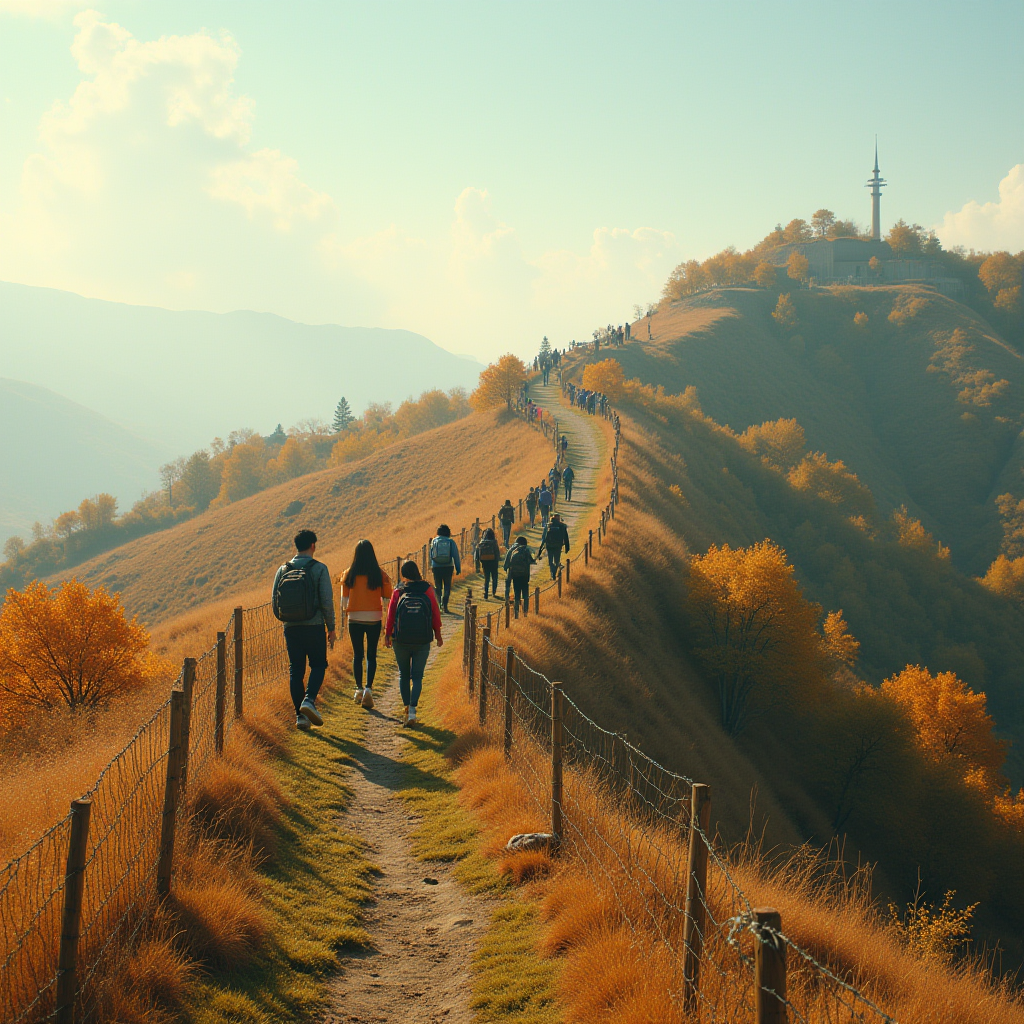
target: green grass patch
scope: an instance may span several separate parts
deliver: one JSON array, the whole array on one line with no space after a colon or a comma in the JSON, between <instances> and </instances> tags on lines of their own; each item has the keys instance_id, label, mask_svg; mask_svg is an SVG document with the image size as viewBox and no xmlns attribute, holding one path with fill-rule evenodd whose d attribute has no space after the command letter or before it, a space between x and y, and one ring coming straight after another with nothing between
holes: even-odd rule
<instances>
[{"instance_id":1,"label":"green grass patch","mask_svg":"<svg viewBox=\"0 0 1024 1024\"><path fill-rule=\"evenodd\" d=\"M414 855L422 860L454 863L455 877L473 893L499 899L473 963L474 976L472 1005L479 1021L509 1024L559 1024L564 1018L556 996L558 965L538 954L539 922L536 907L522 898L506 877L498 873L493 862L481 854L479 829L472 813L461 805L445 752L457 736L453 731L438 726L429 699L439 677L452 658L461 654L461 633L454 634L448 641L426 674L420 704L421 726L413 732L402 758L408 769L408 784L395 795L423 820L412 834Z\"/></svg>"},{"instance_id":2,"label":"green grass patch","mask_svg":"<svg viewBox=\"0 0 1024 1024\"><path fill-rule=\"evenodd\" d=\"M343 769L362 740L366 719L344 695L344 685L338 681L324 704L325 726L307 733L294 732L283 755L274 759L274 768L289 797L277 851L261 868L259 878L264 905L271 917L271 935L246 969L200 976L190 990L184 1019L195 1024L259 1024L309 1021L328 1005L327 980L339 967L339 953L368 945L370 939L360 923L360 905L368 897L373 866L364 856L358 837L345 834L338 821L352 794L343 781Z\"/></svg>"}]
</instances>

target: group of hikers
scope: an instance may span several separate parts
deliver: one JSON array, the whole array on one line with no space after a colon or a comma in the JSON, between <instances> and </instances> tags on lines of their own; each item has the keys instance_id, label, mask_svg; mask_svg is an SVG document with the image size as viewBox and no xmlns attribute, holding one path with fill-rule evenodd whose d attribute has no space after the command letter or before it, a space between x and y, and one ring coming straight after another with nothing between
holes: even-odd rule
<instances>
[{"instance_id":1,"label":"group of hikers","mask_svg":"<svg viewBox=\"0 0 1024 1024\"><path fill-rule=\"evenodd\" d=\"M571 404L593 415L598 414L605 416L608 406L608 400L605 394L577 386L569 381L565 386L565 391Z\"/></svg>"},{"instance_id":2,"label":"group of hikers","mask_svg":"<svg viewBox=\"0 0 1024 1024\"><path fill-rule=\"evenodd\" d=\"M353 654L354 700L367 710L374 707L373 689L377 668L377 653L382 634L385 647L394 651L399 675L399 688L404 708L403 725L415 726L424 672L432 643L442 646L442 614L449 613L453 577L462 573L461 549L447 524L440 524L428 547L433 586L425 580L415 560L401 563L397 586L379 562L369 539L357 542L350 566L341 578L341 609L346 615ZM297 554L276 571L272 593L273 614L283 622L290 669L290 689L298 730L324 724L316 703L328 665L327 654L337 639L332 582L327 566L315 558L317 534L303 529L293 538ZM505 573L505 601L514 607L516 616L528 614L532 568L544 554L553 581L560 570L562 553L570 550L569 530L554 508L560 484L571 502L574 471L567 462L562 469L557 462L537 487L531 487L525 503L532 529L540 512L542 532L535 557L524 532L511 542L518 511L508 498L494 517L501 530L504 556L492 526L473 538L473 562L483 577L483 600L498 599L499 566ZM568 442L564 435L559 440L560 463L567 453Z\"/></svg>"}]
</instances>

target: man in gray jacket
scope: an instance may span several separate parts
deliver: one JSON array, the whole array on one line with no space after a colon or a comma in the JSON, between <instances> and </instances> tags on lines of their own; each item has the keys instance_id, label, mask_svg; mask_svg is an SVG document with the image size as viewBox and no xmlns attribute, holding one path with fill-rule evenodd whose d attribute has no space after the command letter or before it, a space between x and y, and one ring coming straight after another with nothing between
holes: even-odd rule
<instances>
[{"instance_id":1,"label":"man in gray jacket","mask_svg":"<svg viewBox=\"0 0 1024 1024\"><path fill-rule=\"evenodd\" d=\"M299 729L308 730L311 724L319 726L324 722L315 704L328 665L327 654L328 645L333 649L336 637L333 592L329 570L325 564L314 559L317 537L312 530L302 530L293 539L298 552L292 560L279 568L274 580L273 595L275 614L278 608L282 578L292 568L305 568L310 575L316 597L313 615L296 621L286 620L284 630L290 666L290 690L297 717L296 724ZM309 666L309 678L305 680L307 659Z\"/></svg>"}]
</instances>

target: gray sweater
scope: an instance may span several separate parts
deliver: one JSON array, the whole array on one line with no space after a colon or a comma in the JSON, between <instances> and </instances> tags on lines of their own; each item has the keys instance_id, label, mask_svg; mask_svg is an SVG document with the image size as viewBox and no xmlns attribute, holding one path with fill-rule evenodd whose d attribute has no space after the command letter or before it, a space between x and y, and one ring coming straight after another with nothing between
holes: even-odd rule
<instances>
[{"instance_id":1,"label":"gray sweater","mask_svg":"<svg viewBox=\"0 0 1024 1024\"><path fill-rule=\"evenodd\" d=\"M317 585L319 604L318 610L311 618L298 622L292 622L284 624L286 629L292 626L325 625L330 632L335 630L335 620L333 588L328 568L324 563L317 561L312 570L315 581ZM297 556L292 559L292 563L300 566L316 561L308 556ZM274 588L276 592L277 581L284 569L282 565L275 576Z\"/></svg>"}]
</instances>

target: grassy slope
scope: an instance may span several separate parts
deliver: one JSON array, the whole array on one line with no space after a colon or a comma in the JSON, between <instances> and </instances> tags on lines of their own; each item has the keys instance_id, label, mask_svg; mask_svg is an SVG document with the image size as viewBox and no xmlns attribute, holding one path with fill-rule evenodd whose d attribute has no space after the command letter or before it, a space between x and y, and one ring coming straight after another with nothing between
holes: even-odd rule
<instances>
[{"instance_id":1,"label":"grassy slope","mask_svg":"<svg viewBox=\"0 0 1024 1024\"><path fill-rule=\"evenodd\" d=\"M973 310L926 289L904 287L791 292L800 320L798 341L779 331L770 317L776 294L743 288L707 293L659 311L652 319L653 342L646 342L646 320L633 329L642 341L615 352L629 375L664 386L673 394L695 384L704 410L714 419L740 432L752 424L780 417L794 417L804 426L810 447L845 461L871 489L883 511L905 503L935 535L952 547L954 560L973 574L983 573L997 552L1000 534L994 495L1020 487L1021 446L1017 439L1024 414L1024 362ZM986 370L1011 384L1005 395L986 406L957 399L965 385L941 368L946 362L936 350L956 327L965 331L974 350L963 359L966 370ZM916 314L899 328L887 321L895 301L921 300ZM860 310L869 314L868 330L855 330L852 317Z\"/></svg>"}]
</instances>

